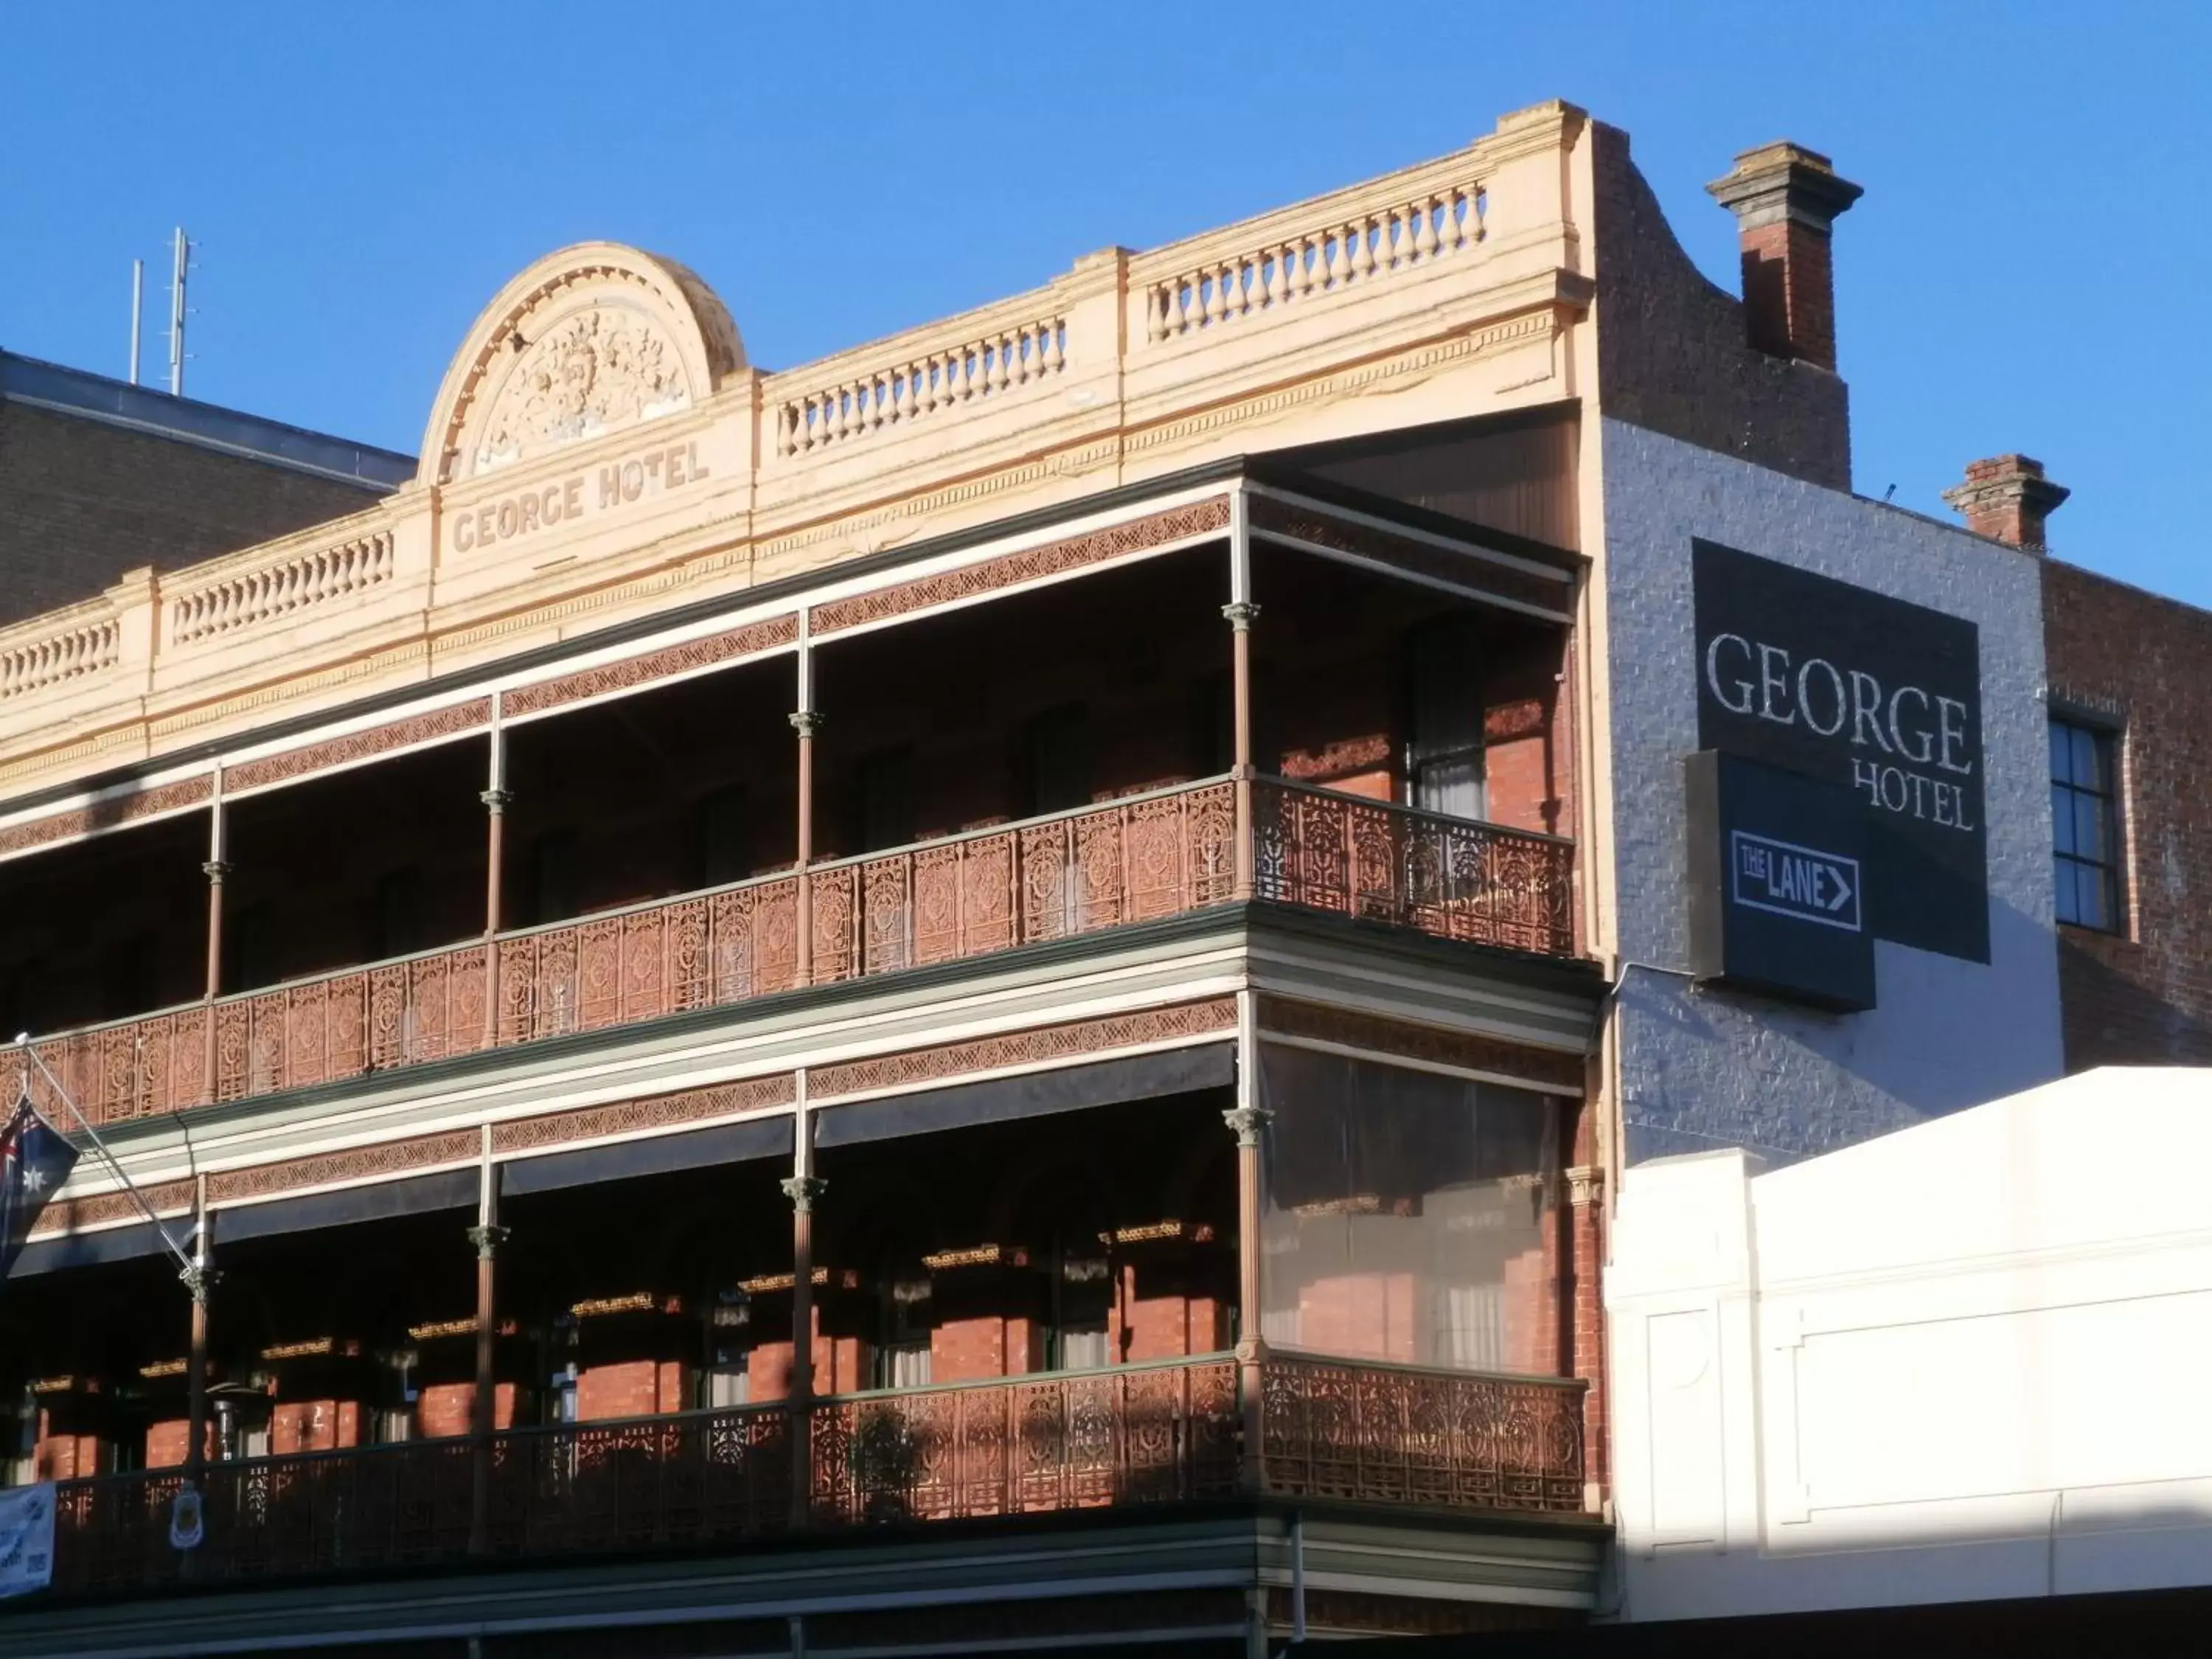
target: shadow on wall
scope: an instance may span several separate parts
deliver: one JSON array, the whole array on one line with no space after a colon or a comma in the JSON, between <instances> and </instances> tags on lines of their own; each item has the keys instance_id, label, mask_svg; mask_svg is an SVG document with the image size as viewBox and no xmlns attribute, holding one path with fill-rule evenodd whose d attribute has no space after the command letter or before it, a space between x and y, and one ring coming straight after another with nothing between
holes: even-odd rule
<instances>
[{"instance_id":1,"label":"shadow on wall","mask_svg":"<svg viewBox=\"0 0 2212 1659\"><path fill-rule=\"evenodd\" d=\"M1771 997L1722 988L1695 988L1674 974L1632 973L1620 994L1627 1032L1623 1050L1627 1162L1741 1146L1770 1169L1848 1146L2053 1079L2063 1073L2065 1054L2039 998L2048 992L2051 925L1993 896L1990 900L1990 963L1984 965L1877 941L1878 1006L1863 1014L1834 1013Z\"/></svg>"},{"instance_id":2,"label":"shadow on wall","mask_svg":"<svg viewBox=\"0 0 2212 1659\"><path fill-rule=\"evenodd\" d=\"M2104 1066L2212 1065L2212 1022L2186 1009L2155 988L2129 975L2106 958L2109 954L2149 963L2139 946L2118 938L2087 937L2063 929L2059 935L2059 964L2066 1066L2070 1073Z\"/></svg>"},{"instance_id":3,"label":"shadow on wall","mask_svg":"<svg viewBox=\"0 0 2212 1659\"><path fill-rule=\"evenodd\" d=\"M1780 1653L1799 1659L1864 1659L1865 1655L1942 1656L1943 1659L2013 1659L2027 1655L2106 1659L2111 1654L2200 1651L2208 1620L2212 1620L2212 1589L2195 1589L2104 1595L2068 1595L1948 1604L1599 1626L1557 1632L1500 1632L1474 1638L1459 1636L1376 1641L1359 1650L1376 1659L1443 1659L1480 1653L1486 1659L1577 1659L1585 1655L1637 1659L1762 1659Z\"/></svg>"}]
</instances>

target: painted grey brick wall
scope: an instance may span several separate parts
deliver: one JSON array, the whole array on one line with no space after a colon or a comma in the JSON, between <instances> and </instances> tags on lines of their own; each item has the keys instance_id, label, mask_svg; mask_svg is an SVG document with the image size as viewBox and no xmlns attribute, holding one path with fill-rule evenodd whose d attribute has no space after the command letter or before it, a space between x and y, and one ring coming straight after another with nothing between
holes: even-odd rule
<instances>
[{"instance_id":1,"label":"painted grey brick wall","mask_svg":"<svg viewBox=\"0 0 2212 1659\"><path fill-rule=\"evenodd\" d=\"M1698 744L1691 540L1698 536L1974 621L1980 628L1993 960L1984 966L1876 941L1879 1006L1867 1013L1832 1015L1737 994L1696 991L1678 975L1626 968L1620 994L1624 1119L1628 1160L1735 1144L1775 1163L1820 1152L2046 1080L2063 1070L2056 947L2053 935L2040 584L2035 559L1912 514L1797 480L1609 419L1601 430L1617 885L1622 959L1680 969L1687 953L1683 759Z\"/></svg>"}]
</instances>

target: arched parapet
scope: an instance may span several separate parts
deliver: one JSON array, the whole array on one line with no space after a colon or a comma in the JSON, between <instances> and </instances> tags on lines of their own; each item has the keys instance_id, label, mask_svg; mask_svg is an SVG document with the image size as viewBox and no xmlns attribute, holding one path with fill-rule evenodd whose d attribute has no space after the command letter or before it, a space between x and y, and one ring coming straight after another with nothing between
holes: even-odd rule
<instances>
[{"instance_id":1,"label":"arched parapet","mask_svg":"<svg viewBox=\"0 0 2212 1659\"><path fill-rule=\"evenodd\" d=\"M441 384L422 445L419 483L453 483L540 456L556 448L695 407L746 365L742 343L726 309L702 281L679 264L619 244L592 241L547 255L512 279L478 317Z\"/></svg>"}]
</instances>

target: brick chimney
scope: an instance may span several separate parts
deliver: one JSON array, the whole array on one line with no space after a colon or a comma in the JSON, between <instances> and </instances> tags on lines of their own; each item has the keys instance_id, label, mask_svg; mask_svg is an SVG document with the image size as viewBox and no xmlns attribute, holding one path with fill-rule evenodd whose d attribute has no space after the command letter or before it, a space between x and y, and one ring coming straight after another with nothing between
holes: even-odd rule
<instances>
[{"instance_id":1,"label":"brick chimney","mask_svg":"<svg viewBox=\"0 0 2212 1659\"><path fill-rule=\"evenodd\" d=\"M1730 173L1706 188L1738 218L1747 331L1750 345L1768 355L1806 362L1832 372L1837 363L1831 242L1832 222L1863 194L1862 187L1838 177L1828 157L1790 143L1779 142L1740 154Z\"/></svg>"},{"instance_id":2,"label":"brick chimney","mask_svg":"<svg viewBox=\"0 0 2212 1659\"><path fill-rule=\"evenodd\" d=\"M1966 527L1975 533L2038 552L2045 550L2045 526L2048 515L2069 497L2069 489L2047 481L2043 462L2016 453L1977 460L1968 465L1964 483L1943 493L1943 499L1966 519Z\"/></svg>"}]
</instances>

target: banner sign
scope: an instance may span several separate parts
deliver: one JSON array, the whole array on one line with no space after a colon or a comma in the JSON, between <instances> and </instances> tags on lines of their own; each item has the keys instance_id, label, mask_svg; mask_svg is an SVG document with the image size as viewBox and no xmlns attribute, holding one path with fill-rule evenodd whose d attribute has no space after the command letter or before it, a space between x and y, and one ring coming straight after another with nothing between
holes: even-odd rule
<instances>
[{"instance_id":1,"label":"banner sign","mask_svg":"<svg viewBox=\"0 0 2212 1659\"><path fill-rule=\"evenodd\" d=\"M1868 852L1867 822L1861 804L1844 788L1736 757L1705 750L1686 763L1686 791L1690 836L1691 966L1697 978L1850 1012L1875 1006L1876 986L1864 875Z\"/></svg>"},{"instance_id":2,"label":"banner sign","mask_svg":"<svg viewBox=\"0 0 2212 1659\"><path fill-rule=\"evenodd\" d=\"M55 1528L56 1486L50 1481L27 1487L0 1490L0 1599L46 1589L52 1580Z\"/></svg>"},{"instance_id":3,"label":"banner sign","mask_svg":"<svg viewBox=\"0 0 2212 1659\"><path fill-rule=\"evenodd\" d=\"M1699 748L1742 757L1835 785L1855 796L1865 821L1864 916L1877 938L1985 963L1990 950L1978 629L1973 623L1716 544L1692 541Z\"/></svg>"}]
</instances>

